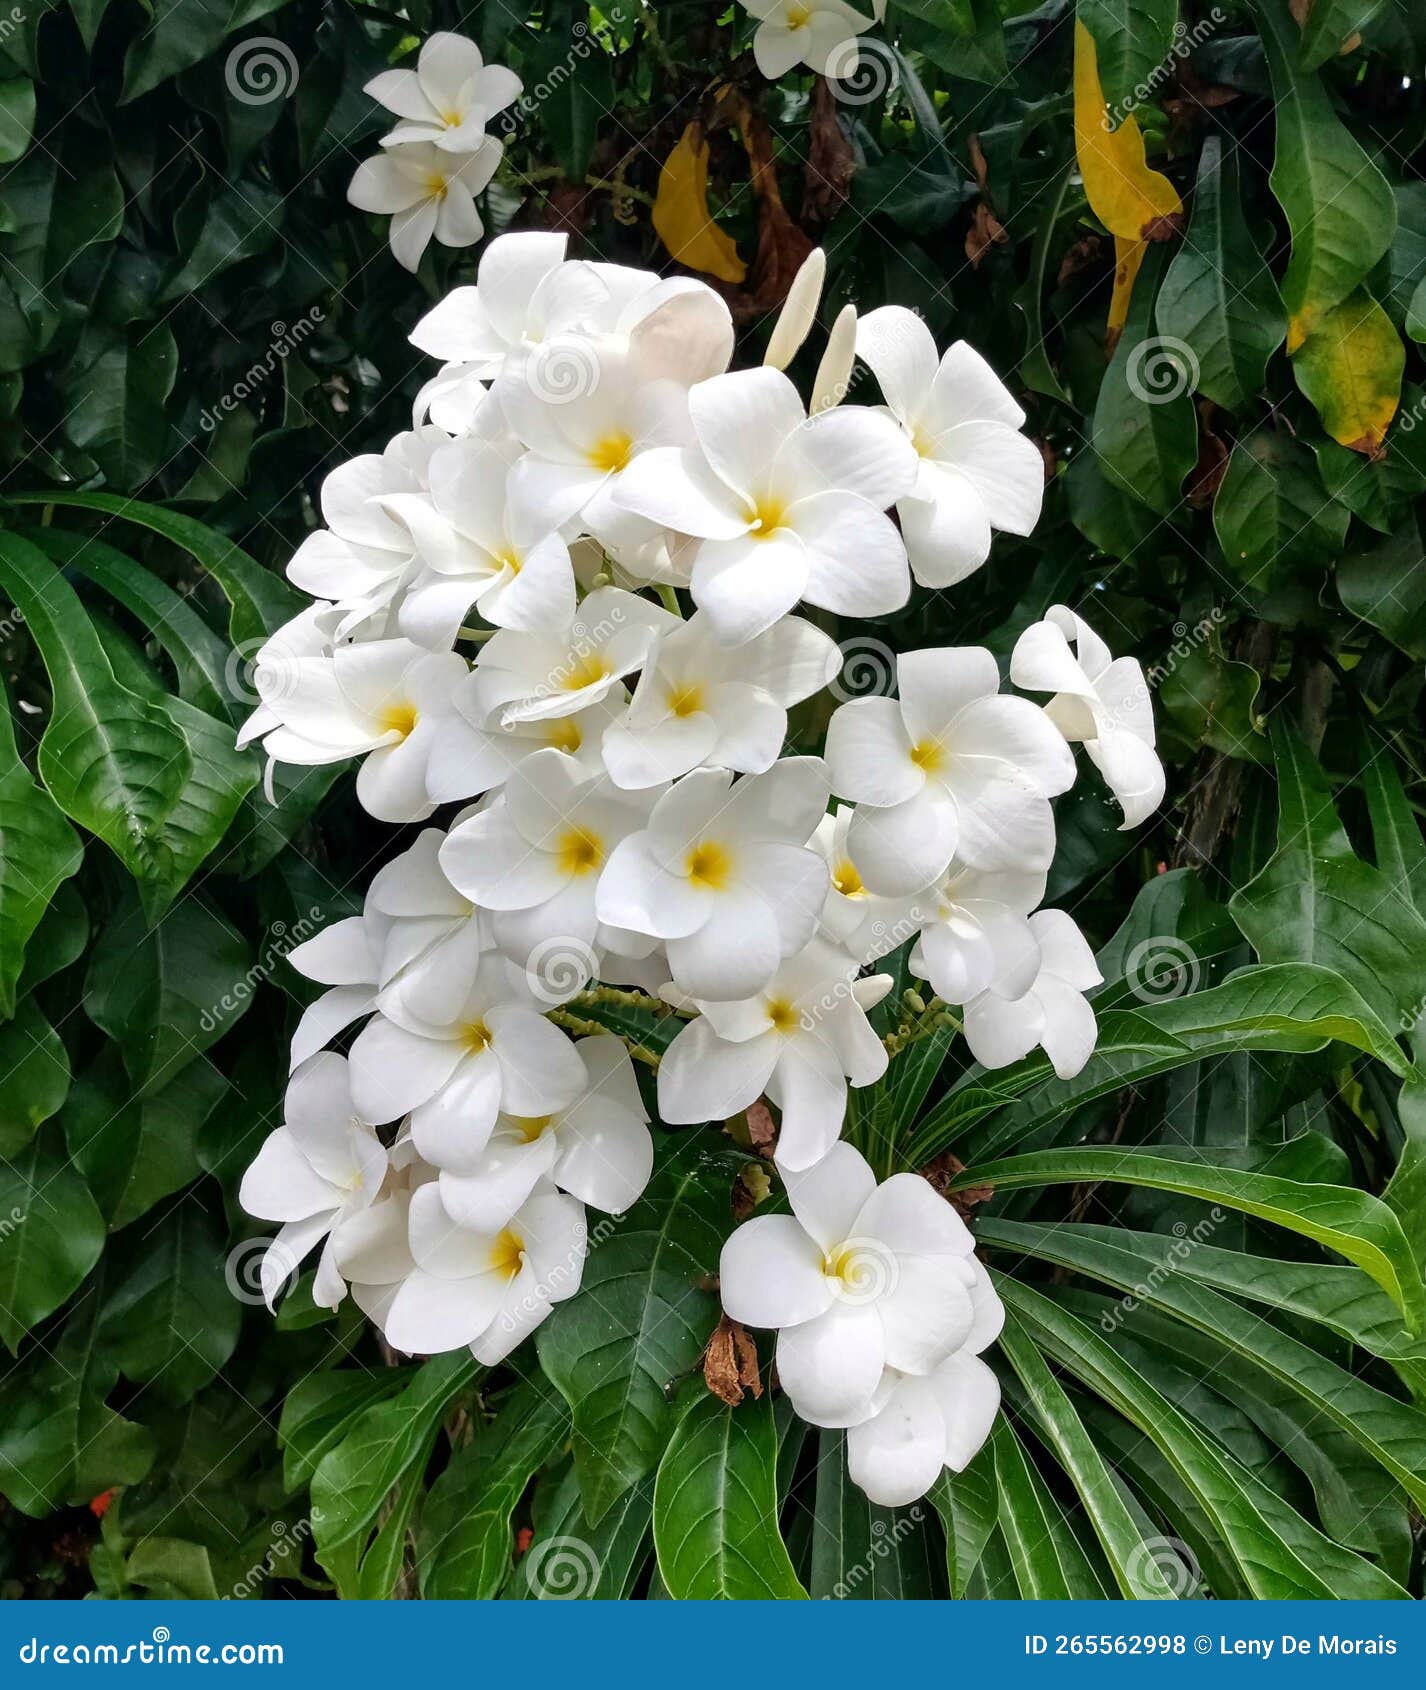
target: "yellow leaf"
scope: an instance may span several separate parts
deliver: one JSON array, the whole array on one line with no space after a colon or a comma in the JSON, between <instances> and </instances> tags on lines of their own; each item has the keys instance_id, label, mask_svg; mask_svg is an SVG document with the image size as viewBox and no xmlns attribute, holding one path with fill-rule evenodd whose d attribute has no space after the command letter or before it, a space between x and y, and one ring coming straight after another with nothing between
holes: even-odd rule
<instances>
[{"instance_id":1,"label":"yellow leaf","mask_svg":"<svg viewBox=\"0 0 1426 1690\"><path fill-rule=\"evenodd\" d=\"M1320 317L1293 357L1293 371L1299 387L1313 405L1329 435L1340 444L1371 457L1376 454L1399 404L1405 357L1404 345L1384 310L1366 291L1360 288Z\"/></svg>"},{"instance_id":2,"label":"yellow leaf","mask_svg":"<svg viewBox=\"0 0 1426 1690\"><path fill-rule=\"evenodd\" d=\"M1076 155L1086 194L1093 212L1116 237L1128 241L1168 239L1176 230L1183 203L1170 179L1147 165L1143 136L1133 115L1125 115L1116 129L1109 128L1109 115L1098 72L1096 49L1090 32L1078 20L1075 25L1074 112Z\"/></svg>"},{"instance_id":3,"label":"yellow leaf","mask_svg":"<svg viewBox=\"0 0 1426 1690\"><path fill-rule=\"evenodd\" d=\"M1117 344L1127 321L1133 288L1147 251L1148 242L1141 240L1129 240L1115 235L1116 265L1113 288L1107 321L1106 348L1111 353Z\"/></svg>"},{"instance_id":4,"label":"yellow leaf","mask_svg":"<svg viewBox=\"0 0 1426 1690\"><path fill-rule=\"evenodd\" d=\"M707 200L709 148L700 124L690 123L663 164L652 216L654 228L672 256L688 267L733 284L742 283L747 272L730 237L713 223Z\"/></svg>"}]
</instances>

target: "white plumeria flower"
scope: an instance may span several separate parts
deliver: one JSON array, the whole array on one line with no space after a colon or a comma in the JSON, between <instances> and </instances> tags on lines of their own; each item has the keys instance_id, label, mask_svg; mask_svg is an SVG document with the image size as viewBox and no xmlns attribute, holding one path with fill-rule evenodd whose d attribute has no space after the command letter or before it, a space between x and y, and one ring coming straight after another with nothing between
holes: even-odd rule
<instances>
[{"instance_id":1,"label":"white plumeria flower","mask_svg":"<svg viewBox=\"0 0 1426 1690\"><path fill-rule=\"evenodd\" d=\"M543 504L521 468L519 443L509 438L454 443L437 452L430 463L430 496L409 495L388 501L388 506L406 521L417 544L424 569L404 594L397 617L403 635L438 650L451 645L473 604L486 621L498 627L552 631L568 625L576 611L575 583L568 546L545 515Z\"/></svg>"},{"instance_id":2,"label":"white plumeria flower","mask_svg":"<svg viewBox=\"0 0 1426 1690\"><path fill-rule=\"evenodd\" d=\"M751 1105L764 1091L782 1111L775 1161L781 1170L801 1170L815 1165L837 1141L845 1113L848 1083L867 1086L887 1070L887 1052L866 1017L893 984L888 974L858 978L858 963L847 953L819 938L778 968L759 992L740 1002L695 1001L702 1014L678 1033L661 1060L658 1083L660 1114L671 1125L723 1119Z\"/></svg>"},{"instance_id":3,"label":"white plumeria flower","mask_svg":"<svg viewBox=\"0 0 1426 1690\"><path fill-rule=\"evenodd\" d=\"M382 141L383 147L412 142L427 142L450 152L472 152L482 143L489 118L518 99L523 87L519 78L508 68L497 65L486 66L475 42L454 33L436 32L422 44L416 67L383 71L365 85L364 92L403 120Z\"/></svg>"},{"instance_id":4,"label":"white plumeria flower","mask_svg":"<svg viewBox=\"0 0 1426 1690\"><path fill-rule=\"evenodd\" d=\"M732 326L726 303L702 283L673 281L639 303L636 318L625 333L568 333L513 350L504 361L493 390L512 428L530 449L530 476L545 509L558 526L579 515L586 530L615 541L645 530L631 524L617 497L630 466L650 449L676 447L689 441L688 394L691 385L725 368L732 349Z\"/></svg>"},{"instance_id":5,"label":"white plumeria flower","mask_svg":"<svg viewBox=\"0 0 1426 1690\"><path fill-rule=\"evenodd\" d=\"M739 648L723 646L702 611L662 636L644 666L627 714L607 731L603 744L604 763L618 786L634 789L656 786L706 764L752 774L771 767L781 752L787 731L787 710L829 684L839 670L842 655L831 638L800 618L787 618Z\"/></svg>"},{"instance_id":6,"label":"white plumeria flower","mask_svg":"<svg viewBox=\"0 0 1426 1690\"><path fill-rule=\"evenodd\" d=\"M409 1211L413 1191L437 1178L437 1172L419 1159L408 1138L399 1140L390 1150L387 1175L378 1198L367 1208L348 1217L331 1245L337 1270L347 1282L355 1304L383 1331L395 1293L416 1268L409 1245Z\"/></svg>"},{"instance_id":7,"label":"white plumeria flower","mask_svg":"<svg viewBox=\"0 0 1426 1690\"><path fill-rule=\"evenodd\" d=\"M618 791L604 774L588 776L573 759L553 748L535 752L518 765L504 785L500 802L486 806L453 828L440 853L441 866L454 888L493 914L492 930L504 954L525 970L535 997L562 1003L584 986L597 968L599 952L612 943L619 949L651 950L632 936L607 932L596 913L596 890L602 870L620 841L645 824L653 800Z\"/></svg>"},{"instance_id":8,"label":"white plumeria flower","mask_svg":"<svg viewBox=\"0 0 1426 1690\"><path fill-rule=\"evenodd\" d=\"M409 339L418 349L489 381L498 376L508 353L519 347L538 345L549 338L591 327L609 298L609 289L592 264L565 263L566 235L520 231L502 235L490 242L479 260L476 285L455 288L421 319Z\"/></svg>"},{"instance_id":9,"label":"white plumeria flower","mask_svg":"<svg viewBox=\"0 0 1426 1690\"><path fill-rule=\"evenodd\" d=\"M364 810L379 820L394 822L422 821L435 807L427 796L426 767L443 719L454 713L453 691L467 672L466 660L452 652L433 653L402 638L339 646L330 657L298 658L283 695L270 701L279 724L267 733L263 746L274 761L314 766L363 756L356 792Z\"/></svg>"},{"instance_id":10,"label":"white plumeria flower","mask_svg":"<svg viewBox=\"0 0 1426 1690\"><path fill-rule=\"evenodd\" d=\"M411 1014L398 989L381 994L375 1014L353 1044L350 1057L353 1096L361 1116L374 1122L392 1121L410 1112L411 1138L422 1158L438 1168L469 1172L477 1163L499 1112L527 1117L549 1113L574 1101L585 1075L569 1039L541 1015L523 974L496 952L484 954L464 998L450 1003L447 1020L426 1023Z\"/></svg>"},{"instance_id":11,"label":"white plumeria flower","mask_svg":"<svg viewBox=\"0 0 1426 1690\"><path fill-rule=\"evenodd\" d=\"M440 1023L452 1002L462 1000L470 989L485 953L496 948L489 914L479 910L450 883L441 866L440 853L447 836L437 828L423 829L413 845L378 871L368 891L365 910L368 928L374 916L381 924L378 956L379 990L399 996L406 1014L423 1023Z\"/></svg>"},{"instance_id":12,"label":"white plumeria flower","mask_svg":"<svg viewBox=\"0 0 1426 1690\"><path fill-rule=\"evenodd\" d=\"M344 614L334 629L345 636L358 622L386 608L414 569L416 548L410 528L391 512L388 501L405 497L417 502L425 498L432 454L448 440L443 431L424 426L396 436L381 454L363 454L333 469L323 481L320 500L326 526L306 537L286 567L289 580L308 594L335 601Z\"/></svg>"},{"instance_id":13,"label":"white plumeria flower","mask_svg":"<svg viewBox=\"0 0 1426 1690\"><path fill-rule=\"evenodd\" d=\"M432 237L447 247L462 248L475 244L484 233L484 225L475 204L475 196L486 188L498 168L503 150L501 142L487 135L473 152L449 152L428 141L397 144L359 165L348 189L348 200L359 209L392 217L387 237L394 257L408 271L415 272Z\"/></svg>"},{"instance_id":14,"label":"white plumeria flower","mask_svg":"<svg viewBox=\"0 0 1426 1690\"><path fill-rule=\"evenodd\" d=\"M267 637L253 658L251 681L259 701L236 735L236 746L239 751L280 725L280 718L268 699L280 700L293 684L301 658L329 658L334 648L336 627L342 615L332 603L316 602ZM276 802L270 786L271 768L269 764L269 802Z\"/></svg>"},{"instance_id":15,"label":"white plumeria flower","mask_svg":"<svg viewBox=\"0 0 1426 1690\"><path fill-rule=\"evenodd\" d=\"M847 1431L848 1474L875 1504L893 1507L905 1506L926 1494L944 1469L962 1472L990 1436L1001 1402L1000 1386L994 1372L981 1360L978 1352L995 1339L1003 1324L1003 1306L978 1263L978 1279L971 1292L977 1306L975 1328L963 1344L925 1377L887 1373L876 1415Z\"/></svg>"},{"instance_id":16,"label":"white plumeria flower","mask_svg":"<svg viewBox=\"0 0 1426 1690\"><path fill-rule=\"evenodd\" d=\"M826 274L826 256L823 248L813 249L799 267L788 290L770 336L763 361L765 366L784 371L804 342L815 322Z\"/></svg>"},{"instance_id":17,"label":"white plumeria flower","mask_svg":"<svg viewBox=\"0 0 1426 1690\"><path fill-rule=\"evenodd\" d=\"M454 689L454 712L444 720L427 771L428 791L437 802L469 798L499 789L526 757L549 746L575 759L588 775L602 770L602 737L623 712L628 698L623 685L612 686L568 714L504 721L505 708L522 704L539 664L526 671L489 667L483 662Z\"/></svg>"},{"instance_id":18,"label":"white plumeria flower","mask_svg":"<svg viewBox=\"0 0 1426 1690\"><path fill-rule=\"evenodd\" d=\"M875 372L888 406L912 442L920 462L914 485L896 503L910 565L918 583L944 589L974 572L988 557L992 528L1024 536L1032 531L1041 510L1045 468L1037 446L1020 432L1026 417L984 358L964 341L953 344L937 364L935 342L922 319L900 306L884 306L858 320L857 353Z\"/></svg>"},{"instance_id":19,"label":"white plumeria flower","mask_svg":"<svg viewBox=\"0 0 1426 1690\"><path fill-rule=\"evenodd\" d=\"M884 508L912 486L917 461L909 443L883 414L861 407L838 407L808 419L794 385L777 370L764 368L719 376L693 387L687 401L698 450L661 447L634 458L613 496L618 503L654 522L697 538L691 578L693 596L724 643L739 644L764 631L802 600L846 615L865 616L887 613L904 605L910 591L905 549Z\"/></svg>"},{"instance_id":20,"label":"white plumeria flower","mask_svg":"<svg viewBox=\"0 0 1426 1690\"><path fill-rule=\"evenodd\" d=\"M336 921L288 952L285 960L300 974L330 988L304 1010L291 1043L290 1068L295 1069L358 1018L373 1011L381 981L381 955L387 927L386 918L375 910L369 889L363 914Z\"/></svg>"},{"instance_id":21,"label":"white plumeria flower","mask_svg":"<svg viewBox=\"0 0 1426 1690\"><path fill-rule=\"evenodd\" d=\"M746 1325L776 1329L778 1378L801 1418L821 1426L853 1427L873 1417L887 1368L922 1379L964 1344L973 1326L974 1241L959 1214L919 1174L899 1173L879 1185L864 1158L849 1144L839 1143L812 1169L785 1177L793 1214L754 1216L736 1229L723 1247L719 1268L721 1300L729 1317Z\"/></svg>"},{"instance_id":22,"label":"white plumeria flower","mask_svg":"<svg viewBox=\"0 0 1426 1690\"><path fill-rule=\"evenodd\" d=\"M594 1208L613 1214L624 1213L644 1191L653 1167L653 1144L632 1063L622 1041L611 1033L583 1040L575 1047L587 1073L585 1088L572 1104L543 1117L499 1117L476 1173L439 1175L442 1200L452 1218L478 1232L498 1232L543 1180Z\"/></svg>"},{"instance_id":23,"label":"white plumeria flower","mask_svg":"<svg viewBox=\"0 0 1426 1690\"><path fill-rule=\"evenodd\" d=\"M839 805L834 814L827 814L819 824L812 843L828 863L830 883L820 922L821 931L864 965L891 953L915 935L932 905L928 891L897 898L879 896L868 889L850 852L848 837L854 811L850 806Z\"/></svg>"},{"instance_id":24,"label":"white plumeria flower","mask_svg":"<svg viewBox=\"0 0 1426 1690\"><path fill-rule=\"evenodd\" d=\"M1084 994L1103 981L1091 950L1073 919L1063 911L1047 908L1029 917L1029 925L1040 955L1040 966L1026 994L1012 1000L991 989L965 1005L965 1039L975 1058L989 1068L999 1068L1021 1059L1038 1045L1043 1048L1061 1080L1078 1074L1093 1053L1097 1035L1096 1017Z\"/></svg>"},{"instance_id":25,"label":"white plumeria flower","mask_svg":"<svg viewBox=\"0 0 1426 1690\"><path fill-rule=\"evenodd\" d=\"M346 1058L325 1051L312 1057L293 1074L286 1093L283 1124L271 1133L243 1177L238 1198L247 1213L283 1224L261 1261L260 1282L269 1309L282 1286L316 1245L326 1238L313 1287L313 1300L322 1307L336 1307L347 1291L334 1256L334 1238L349 1217L368 1207L378 1194L387 1170L387 1153L371 1127L359 1121L352 1102Z\"/></svg>"},{"instance_id":26,"label":"white plumeria flower","mask_svg":"<svg viewBox=\"0 0 1426 1690\"><path fill-rule=\"evenodd\" d=\"M1124 811L1123 830L1138 826L1155 812L1164 797L1166 774L1155 752L1155 733L1150 695L1140 664L1133 658L1112 659L1106 645L1086 622L1066 606L1056 605L1019 637L1011 657L1011 680L1027 690L1055 693L1045 712L1070 742L1081 741Z\"/></svg>"},{"instance_id":27,"label":"white plumeria flower","mask_svg":"<svg viewBox=\"0 0 1426 1690\"><path fill-rule=\"evenodd\" d=\"M501 724L542 721L575 715L620 692L622 679L642 668L656 636L679 625L679 619L661 607L620 589L605 586L588 594L568 623L557 631L534 633L511 629L500 629L482 648L478 671L487 676L501 675L507 696L501 711Z\"/></svg>"},{"instance_id":28,"label":"white plumeria flower","mask_svg":"<svg viewBox=\"0 0 1426 1690\"><path fill-rule=\"evenodd\" d=\"M1054 851L1054 819L1048 799L1070 788L1076 771L1072 752L1041 710L1022 699L998 695L999 675L994 656L982 647L923 649L898 655L899 698L865 697L843 703L829 722L825 751L836 793L857 803L847 842L868 886L888 896L911 894L939 880L955 855L969 867L1035 872L1048 867Z\"/></svg>"},{"instance_id":29,"label":"white plumeria flower","mask_svg":"<svg viewBox=\"0 0 1426 1690\"><path fill-rule=\"evenodd\" d=\"M674 982L688 996L726 1001L746 998L763 987L781 961L801 950L811 937L826 894L827 870L822 858L805 846L828 802L826 767L817 758L788 758L733 785L731 772L700 768L674 785L655 805L646 828L625 838L612 852L599 880L595 903L601 922L664 941Z\"/></svg>"},{"instance_id":30,"label":"white plumeria flower","mask_svg":"<svg viewBox=\"0 0 1426 1690\"><path fill-rule=\"evenodd\" d=\"M480 1233L457 1225L444 1207L437 1184L425 1184L412 1194L409 1213L410 1247L416 1266L393 1297L384 1329L392 1347L408 1353L432 1354L469 1346L484 1365L495 1365L542 1322L554 1304L578 1291L587 1249L587 1228L582 1204L549 1188L537 1189L500 1230Z\"/></svg>"},{"instance_id":31,"label":"white plumeria flower","mask_svg":"<svg viewBox=\"0 0 1426 1690\"><path fill-rule=\"evenodd\" d=\"M815 414L840 404L845 398L850 388L855 363L858 320L855 306L849 302L842 309L835 320L814 379L809 414Z\"/></svg>"},{"instance_id":32,"label":"white plumeria flower","mask_svg":"<svg viewBox=\"0 0 1426 1690\"><path fill-rule=\"evenodd\" d=\"M845 78L856 71L859 59L856 37L872 27L874 19L854 10L842 0L742 0L746 10L760 21L753 38L754 56L761 74L774 82L799 63L819 74Z\"/></svg>"},{"instance_id":33,"label":"white plumeria flower","mask_svg":"<svg viewBox=\"0 0 1426 1690\"><path fill-rule=\"evenodd\" d=\"M983 992L994 991L1004 998L1020 998L1031 988L1040 967L1040 952L1028 919L1043 899L1047 879L1043 873L996 872L954 867L937 886L918 900L923 927L908 962L913 974L929 981L936 995L948 1004L963 1004Z\"/></svg>"}]
</instances>

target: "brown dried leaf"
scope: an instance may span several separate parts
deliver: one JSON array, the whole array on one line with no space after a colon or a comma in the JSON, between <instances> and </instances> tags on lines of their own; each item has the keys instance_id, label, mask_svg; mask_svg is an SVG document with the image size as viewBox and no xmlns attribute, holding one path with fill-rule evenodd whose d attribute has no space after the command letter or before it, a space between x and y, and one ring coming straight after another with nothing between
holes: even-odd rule
<instances>
[{"instance_id":1,"label":"brown dried leaf","mask_svg":"<svg viewBox=\"0 0 1426 1690\"><path fill-rule=\"evenodd\" d=\"M805 172L803 216L817 224L829 222L848 200L855 164L853 149L838 117L835 95L829 80L821 75L815 77L809 124L809 151Z\"/></svg>"},{"instance_id":2,"label":"brown dried leaf","mask_svg":"<svg viewBox=\"0 0 1426 1690\"><path fill-rule=\"evenodd\" d=\"M964 1218L969 1219L975 1206L991 1199L996 1192L992 1185L973 1187L953 1192L948 1190L949 1185L967 1166L953 1153L948 1151L935 1158L920 1170L922 1175Z\"/></svg>"},{"instance_id":3,"label":"brown dried leaf","mask_svg":"<svg viewBox=\"0 0 1426 1690\"><path fill-rule=\"evenodd\" d=\"M769 1106L764 1098L761 1097L746 1109L749 1138L753 1148L766 1157L772 1157L777 1141L777 1129Z\"/></svg>"},{"instance_id":4,"label":"brown dried leaf","mask_svg":"<svg viewBox=\"0 0 1426 1690\"><path fill-rule=\"evenodd\" d=\"M993 244L1005 244L1009 238L1007 232L983 199L976 206L971 225L964 242L966 255L973 268L978 268L985 254Z\"/></svg>"},{"instance_id":5,"label":"brown dried leaf","mask_svg":"<svg viewBox=\"0 0 1426 1690\"><path fill-rule=\"evenodd\" d=\"M746 1391L751 1391L755 1399L762 1395L762 1387L755 1345L743 1327L724 1315L709 1340L704 1353L703 1372L706 1386L711 1393L730 1406L737 1406Z\"/></svg>"}]
</instances>

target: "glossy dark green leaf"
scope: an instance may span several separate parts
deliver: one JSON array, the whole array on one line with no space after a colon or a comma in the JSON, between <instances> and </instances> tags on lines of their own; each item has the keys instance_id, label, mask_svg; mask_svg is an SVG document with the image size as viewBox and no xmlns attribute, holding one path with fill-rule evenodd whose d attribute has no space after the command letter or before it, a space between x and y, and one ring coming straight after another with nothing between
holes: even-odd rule
<instances>
[{"instance_id":1,"label":"glossy dark green leaf","mask_svg":"<svg viewBox=\"0 0 1426 1690\"><path fill-rule=\"evenodd\" d=\"M937 1513L928 1499L895 1510L871 1503L848 1473L845 1432L823 1430L819 1436L809 1594L814 1599L853 1600L928 1600L944 1593L941 1533Z\"/></svg>"}]
</instances>

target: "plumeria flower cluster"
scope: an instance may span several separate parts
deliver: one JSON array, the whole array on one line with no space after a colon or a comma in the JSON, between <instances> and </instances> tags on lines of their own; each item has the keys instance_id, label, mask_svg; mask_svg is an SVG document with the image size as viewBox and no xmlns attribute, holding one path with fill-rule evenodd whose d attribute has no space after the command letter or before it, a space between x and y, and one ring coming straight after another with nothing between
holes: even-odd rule
<instances>
[{"instance_id":1,"label":"plumeria flower cluster","mask_svg":"<svg viewBox=\"0 0 1426 1690\"><path fill-rule=\"evenodd\" d=\"M840 650L800 605L858 618L896 611L919 580L940 586L983 562L992 528L1027 531L1038 512L1042 467L1013 402L980 357L961 343L936 362L924 324L893 308L835 323L808 409L784 371L815 323L824 262L817 253L795 282L761 368L732 371L733 327L721 297L701 283L567 257L564 236L521 232L490 243L472 285L455 289L416 328L415 344L444 362L419 395L410 431L331 472L320 494L324 525L297 549L288 574L315 601L258 652L246 741L261 740L272 763L357 763L357 799L379 821L428 825L372 879L362 909L291 952L293 967L322 987L296 1028L285 1119L248 1171L242 1201L279 1227L263 1275L269 1295L315 1251L314 1297L331 1307L349 1291L395 1349L423 1354L467 1346L486 1364L500 1360L581 1284L591 1209L621 1214L645 1191L656 1152L633 1058L657 1067L656 1114L666 1126L723 1122L765 1099L777 1112L776 1162L794 1213L755 1217L732 1236L721 1275L729 1315L776 1331L781 1382L808 1420L849 1429L853 1474L878 1501L906 1500L975 1451L996 1411L993 1377L977 1355L996 1334L999 1308L958 1215L916 1174L880 1185L842 1135L849 1093L886 1072L889 1051L868 1016L893 983L875 964L898 950L935 993L928 1016L957 1011L973 1056L998 1067L1042 1046L1058 1074L1074 1074L1093 1051L1095 961L1069 916L1040 908L1055 844L1053 801L1073 783L1081 743L1134 825L1162 795L1144 676L1062 606L1025 632L1010 659L1011 694L990 652L973 646L902 653L893 697L854 698L832 711L820 755L788 754L789 715L838 677ZM680 1025L661 1058L581 1011L629 1001ZM880 381L884 406L843 403L858 352Z\"/></svg>"},{"instance_id":2,"label":"plumeria flower cluster","mask_svg":"<svg viewBox=\"0 0 1426 1690\"><path fill-rule=\"evenodd\" d=\"M415 68L388 69L371 80L363 91L400 120L380 141L382 152L358 166L347 195L358 209L391 216L388 235L391 251L401 265L414 273L431 238L449 247L467 247L479 241L485 230L474 200L493 178L502 156L503 142L486 131L491 119L518 99L523 87L518 77L505 66L485 65L479 48L469 38L441 31L430 36L421 47Z\"/></svg>"}]
</instances>

